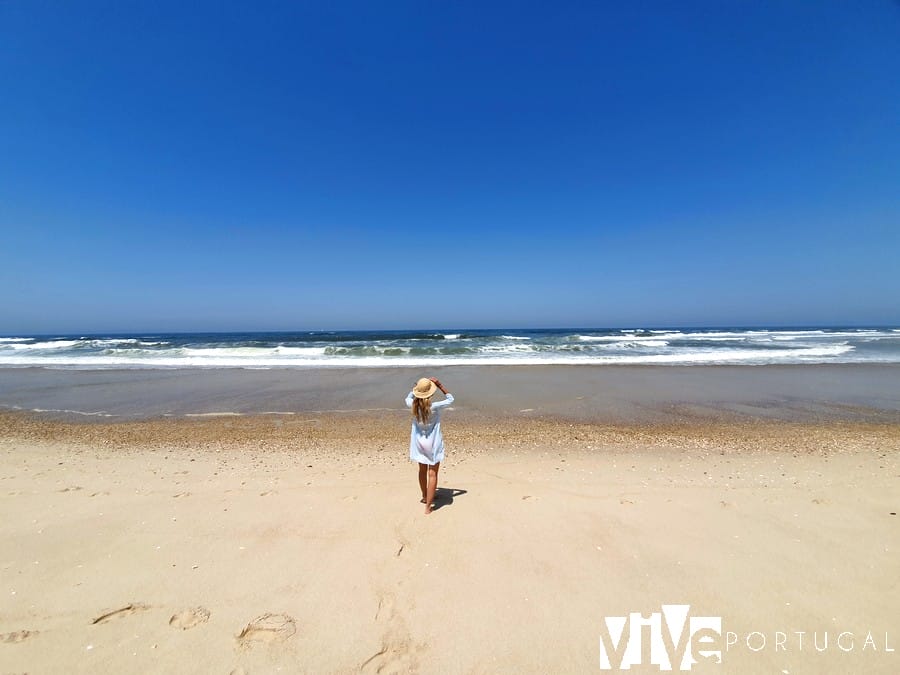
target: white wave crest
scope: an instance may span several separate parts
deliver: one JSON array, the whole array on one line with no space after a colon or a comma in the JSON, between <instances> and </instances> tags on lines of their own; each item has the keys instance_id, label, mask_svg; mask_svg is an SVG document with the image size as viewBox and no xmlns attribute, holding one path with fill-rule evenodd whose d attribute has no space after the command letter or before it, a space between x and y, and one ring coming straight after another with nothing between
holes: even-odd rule
<instances>
[{"instance_id":1,"label":"white wave crest","mask_svg":"<svg viewBox=\"0 0 900 675\"><path fill-rule=\"evenodd\" d=\"M274 348L275 353L288 356L299 356L306 355L308 356L325 355L326 347L292 347L281 345Z\"/></svg>"},{"instance_id":2,"label":"white wave crest","mask_svg":"<svg viewBox=\"0 0 900 675\"><path fill-rule=\"evenodd\" d=\"M634 335L603 336L581 335L574 336L578 342L585 342L608 343L608 345L613 347L617 346L632 347L640 345L651 346L667 346L668 342L660 338L664 336L645 337Z\"/></svg>"},{"instance_id":3,"label":"white wave crest","mask_svg":"<svg viewBox=\"0 0 900 675\"><path fill-rule=\"evenodd\" d=\"M125 345L142 346L156 346L170 343L162 341L144 341L134 338L111 338L99 339L83 338L76 340L61 339L26 343L25 340L33 340L33 338L18 338L16 339L0 339L0 348L24 349L33 350L45 350L50 349L57 350L68 349L77 347L100 348Z\"/></svg>"},{"instance_id":4,"label":"white wave crest","mask_svg":"<svg viewBox=\"0 0 900 675\"><path fill-rule=\"evenodd\" d=\"M243 357L247 359L254 357L263 357L271 355L275 352L275 348L267 347L186 347L179 349L184 356L193 357L222 358L229 357Z\"/></svg>"},{"instance_id":5,"label":"white wave crest","mask_svg":"<svg viewBox=\"0 0 900 675\"><path fill-rule=\"evenodd\" d=\"M8 346L16 350L37 350L60 349L64 349L69 348L82 342L79 340L55 340L51 341L45 341L28 344L21 344L17 343L9 344Z\"/></svg>"},{"instance_id":6,"label":"white wave crest","mask_svg":"<svg viewBox=\"0 0 900 675\"><path fill-rule=\"evenodd\" d=\"M834 334L806 335L803 340L772 341L771 336L787 336L769 331L743 337L744 343L720 345L678 341L675 346L666 337L670 333L599 335L556 334L546 341L539 336L509 336L477 346L481 340L472 339L473 350L438 342L426 350L382 341L366 344L316 342L310 345L291 343L277 345L229 346L227 342L204 344L196 343L188 347L140 348L144 346L156 347L153 341L134 339L96 340L104 349L83 349L87 341L58 339L29 344L8 341L0 345L0 366L93 369L124 368L286 368L426 366L447 365L554 365L653 364L676 365L709 364L779 364L868 362L873 363L900 363L900 352L893 350L868 351L858 336L860 346L856 351L850 337L838 343ZM736 337L742 334L711 331L712 335L692 334L708 340ZM887 344L897 344L897 331L881 331Z\"/></svg>"},{"instance_id":7,"label":"white wave crest","mask_svg":"<svg viewBox=\"0 0 900 675\"><path fill-rule=\"evenodd\" d=\"M607 346L614 347L639 348L656 348L668 346L668 341L662 340L655 340L651 339L643 340L633 340L635 339L617 343L612 343Z\"/></svg>"},{"instance_id":8,"label":"white wave crest","mask_svg":"<svg viewBox=\"0 0 900 675\"><path fill-rule=\"evenodd\" d=\"M743 337L727 337L723 336L721 337L704 337L703 340L713 342L741 342L747 339Z\"/></svg>"},{"instance_id":9,"label":"white wave crest","mask_svg":"<svg viewBox=\"0 0 900 675\"><path fill-rule=\"evenodd\" d=\"M626 338L622 336L605 336L583 335L574 335L575 340L587 342L601 342L620 341Z\"/></svg>"},{"instance_id":10,"label":"white wave crest","mask_svg":"<svg viewBox=\"0 0 900 675\"><path fill-rule=\"evenodd\" d=\"M535 353L535 347L530 344L513 344L511 345L484 345L477 348L477 353L488 354L504 354L527 353Z\"/></svg>"}]
</instances>

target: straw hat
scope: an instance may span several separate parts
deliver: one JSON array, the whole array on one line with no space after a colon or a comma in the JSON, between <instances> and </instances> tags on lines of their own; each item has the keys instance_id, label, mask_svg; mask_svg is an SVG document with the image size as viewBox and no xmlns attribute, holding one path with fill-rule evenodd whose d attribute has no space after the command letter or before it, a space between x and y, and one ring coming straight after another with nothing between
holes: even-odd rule
<instances>
[{"instance_id":1,"label":"straw hat","mask_svg":"<svg viewBox=\"0 0 900 675\"><path fill-rule=\"evenodd\" d=\"M416 398L423 399L429 398L433 395L437 388L435 383L427 378L421 378L416 384L413 389L413 393Z\"/></svg>"}]
</instances>

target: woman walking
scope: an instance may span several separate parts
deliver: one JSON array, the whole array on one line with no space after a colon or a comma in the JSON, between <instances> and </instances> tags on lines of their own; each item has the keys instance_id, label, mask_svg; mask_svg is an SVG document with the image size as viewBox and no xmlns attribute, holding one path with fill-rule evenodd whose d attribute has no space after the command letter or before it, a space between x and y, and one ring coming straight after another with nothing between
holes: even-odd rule
<instances>
[{"instance_id":1,"label":"woman walking","mask_svg":"<svg viewBox=\"0 0 900 675\"><path fill-rule=\"evenodd\" d=\"M418 479L426 515L434 510L434 499L437 486L439 468L444 456L444 444L441 429L441 409L453 404L454 398L437 378L421 378L406 397L406 406L411 408L413 417L410 440L410 459L419 463ZM438 388L445 395L444 400L433 402L431 398Z\"/></svg>"}]
</instances>

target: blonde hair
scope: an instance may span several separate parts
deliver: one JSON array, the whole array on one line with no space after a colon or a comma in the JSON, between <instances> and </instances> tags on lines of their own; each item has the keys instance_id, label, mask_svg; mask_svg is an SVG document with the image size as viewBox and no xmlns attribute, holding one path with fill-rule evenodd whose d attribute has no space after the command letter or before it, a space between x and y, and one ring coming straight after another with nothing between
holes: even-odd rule
<instances>
[{"instance_id":1,"label":"blonde hair","mask_svg":"<svg viewBox=\"0 0 900 675\"><path fill-rule=\"evenodd\" d=\"M431 397L425 399L415 398L413 400L412 413L414 418L422 425L427 424L431 415Z\"/></svg>"}]
</instances>

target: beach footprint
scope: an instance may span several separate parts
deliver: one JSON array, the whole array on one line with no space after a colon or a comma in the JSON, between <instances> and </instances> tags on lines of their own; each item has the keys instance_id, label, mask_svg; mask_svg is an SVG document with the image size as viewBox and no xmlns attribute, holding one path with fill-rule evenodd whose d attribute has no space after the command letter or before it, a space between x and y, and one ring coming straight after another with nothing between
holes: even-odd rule
<instances>
[{"instance_id":1,"label":"beach footprint","mask_svg":"<svg viewBox=\"0 0 900 675\"><path fill-rule=\"evenodd\" d=\"M0 634L0 643L4 643L13 644L22 642L25 640L38 634L38 631L20 630L8 633Z\"/></svg>"},{"instance_id":2,"label":"beach footprint","mask_svg":"<svg viewBox=\"0 0 900 675\"><path fill-rule=\"evenodd\" d=\"M286 614L279 614L267 613L251 621L241 632L237 637L239 644L245 647L251 646L253 642L270 643L282 642L293 636L296 632L296 624L294 619Z\"/></svg>"},{"instance_id":3,"label":"beach footprint","mask_svg":"<svg viewBox=\"0 0 900 675\"><path fill-rule=\"evenodd\" d=\"M397 613L393 596L388 593L379 596L374 621L382 626L384 630L380 649L365 660L359 667L360 673L405 672L417 672L417 664L415 654L416 650L411 642L407 628L402 616Z\"/></svg>"},{"instance_id":4,"label":"beach footprint","mask_svg":"<svg viewBox=\"0 0 900 675\"><path fill-rule=\"evenodd\" d=\"M171 617L169 621L169 625L174 628L179 628L182 630L187 630L207 621L210 616L210 611L202 606L185 609Z\"/></svg>"},{"instance_id":5,"label":"beach footprint","mask_svg":"<svg viewBox=\"0 0 900 675\"><path fill-rule=\"evenodd\" d=\"M92 625L103 623L115 619L120 618L151 609L151 606L140 603L132 603L123 607L103 614L91 621Z\"/></svg>"}]
</instances>

